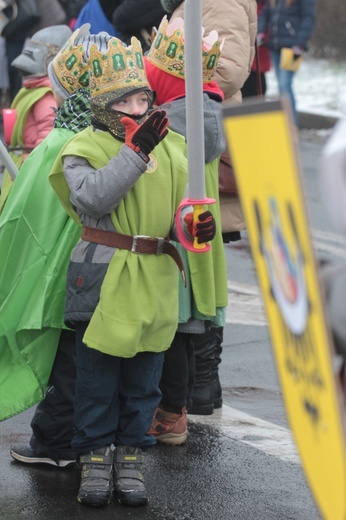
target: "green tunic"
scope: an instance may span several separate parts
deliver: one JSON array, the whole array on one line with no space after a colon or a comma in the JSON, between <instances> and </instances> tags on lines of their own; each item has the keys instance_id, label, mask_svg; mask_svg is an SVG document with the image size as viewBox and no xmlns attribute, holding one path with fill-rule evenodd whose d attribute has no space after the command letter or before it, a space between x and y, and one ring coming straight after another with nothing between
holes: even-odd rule
<instances>
[{"instance_id":1,"label":"green tunic","mask_svg":"<svg viewBox=\"0 0 346 520\"><path fill-rule=\"evenodd\" d=\"M177 328L178 318L178 283L179 271L172 258L167 255L142 255L119 249L113 256L102 284L99 303L93 315L84 337L84 342L90 347L111 355L128 358L144 351L160 352L169 348ZM187 162L185 154L185 142L183 137L170 131L168 135L151 153L153 167L148 169L139 179L112 213L111 217L116 230L121 233L132 235L168 236L173 225L176 209L184 194L187 180ZM63 174L62 158L66 155L82 156L97 170L108 163L111 158L118 153L123 143L116 140L107 132L93 132L92 128L88 128L74 137L62 151L51 172L51 182L62 202L71 216L77 217L69 201L69 190Z\"/></svg>"},{"instance_id":2,"label":"green tunic","mask_svg":"<svg viewBox=\"0 0 346 520\"><path fill-rule=\"evenodd\" d=\"M65 129L53 129L28 157L18 174L0 219L0 386L0 421L10 417L28 408L36 403L43 397L54 359L63 321L63 313L66 284L66 272L71 251L80 237L81 227L68 217L51 187L47 177L51 167L62 147L75 132Z\"/></svg>"},{"instance_id":3,"label":"green tunic","mask_svg":"<svg viewBox=\"0 0 346 520\"><path fill-rule=\"evenodd\" d=\"M227 269L221 230L221 220L219 208L218 179L218 170L219 158L210 163L206 164L205 173L206 192L207 196L215 199L216 203L205 208L211 210L216 223L216 235L210 244L211 248L208 252L198 253L187 251L180 245L176 244L184 261L188 275L188 283L186 288L180 281L179 294L179 323L186 323L191 318L210 321L216 326L224 326L225 320L225 310L228 300Z\"/></svg>"}]
</instances>

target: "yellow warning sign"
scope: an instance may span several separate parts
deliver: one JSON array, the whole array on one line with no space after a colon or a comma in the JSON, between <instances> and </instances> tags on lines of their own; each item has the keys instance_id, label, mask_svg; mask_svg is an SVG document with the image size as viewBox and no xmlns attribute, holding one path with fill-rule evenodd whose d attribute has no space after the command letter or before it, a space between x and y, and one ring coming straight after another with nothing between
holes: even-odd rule
<instances>
[{"instance_id":1,"label":"yellow warning sign","mask_svg":"<svg viewBox=\"0 0 346 520\"><path fill-rule=\"evenodd\" d=\"M334 372L333 361L334 350L330 340L309 230L300 174L299 157L293 140L289 109L286 105L286 99L268 102L258 101L224 109L224 121L228 144L234 167L238 189L246 222L251 247L268 319L272 345L288 418L310 487L322 514L328 520L346 520L346 486L345 425L340 385Z\"/></svg>"}]
</instances>

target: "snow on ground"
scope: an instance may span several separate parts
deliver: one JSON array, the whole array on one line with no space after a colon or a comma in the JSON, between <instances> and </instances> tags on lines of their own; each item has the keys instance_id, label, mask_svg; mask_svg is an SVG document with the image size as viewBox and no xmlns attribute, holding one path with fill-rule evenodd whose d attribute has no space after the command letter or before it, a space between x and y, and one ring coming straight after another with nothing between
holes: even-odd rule
<instances>
[{"instance_id":1,"label":"snow on ground","mask_svg":"<svg viewBox=\"0 0 346 520\"><path fill-rule=\"evenodd\" d=\"M342 92L346 92L346 63L333 63L326 60L314 60L307 58L302 62L300 70L296 73L293 84L298 111L330 116L340 116L339 103ZM277 82L275 76L274 69L266 74L267 84L267 97L275 97L278 93Z\"/></svg>"}]
</instances>

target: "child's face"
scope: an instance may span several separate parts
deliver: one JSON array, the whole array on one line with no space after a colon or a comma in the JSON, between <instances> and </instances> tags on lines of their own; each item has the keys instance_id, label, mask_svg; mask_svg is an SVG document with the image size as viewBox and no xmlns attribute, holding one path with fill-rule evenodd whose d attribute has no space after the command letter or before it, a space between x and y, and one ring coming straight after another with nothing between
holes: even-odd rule
<instances>
[{"instance_id":1,"label":"child's face","mask_svg":"<svg viewBox=\"0 0 346 520\"><path fill-rule=\"evenodd\" d=\"M146 113L148 109L148 98L146 92L140 92L128 96L122 100L114 102L111 106L111 110L112 109L122 112L129 115L140 116Z\"/></svg>"}]
</instances>

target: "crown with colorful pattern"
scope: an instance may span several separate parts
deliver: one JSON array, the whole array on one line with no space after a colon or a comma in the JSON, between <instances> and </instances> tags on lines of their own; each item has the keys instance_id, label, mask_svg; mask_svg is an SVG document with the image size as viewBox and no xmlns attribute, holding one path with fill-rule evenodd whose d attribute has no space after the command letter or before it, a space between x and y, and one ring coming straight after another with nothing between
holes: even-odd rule
<instances>
[{"instance_id":1,"label":"crown with colorful pattern","mask_svg":"<svg viewBox=\"0 0 346 520\"><path fill-rule=\"evenodd\" d=\"M64 44L51 63L52 75L54 80L53 87L55 82L59 88L65 90L68 95L70 95L80 88L88 87L89 83L89 66L85 54L85 46L82 42L83 38L90 36L89 32L90 24L84 24L81 28L76 30Z\"/></svg>"},{"instance_id":2,"label":"crown with colorful pattern","mask_svg":"<svg viewBox=\"0 0 346 520\"><path fill-rule=\"evenodd\" d=\"M184 39L184 20L178 17L169 23L165 15L161 22L154 40L147 54L147 59L157 67L167 73L182 79L185 79L185 62ZM207 37L204 37L204 29L202 29L203 35L201 45L203 72L203 83L210 83L213 79L222 47L224 43L219 41L217 31L211 31Z\"/></svg>"},{"instance_id":3,"label":"crown with colorful pattern","mask_svg":"<svg viewBox=\"0 0 346 520\"><path fill-rule=\"evenodd\" d=\"M113 36L108 42L107 49L101 53L95 44L90 47L90 67L89 71L90 79L90 90L92 99L101 96L105 98L114 97L114 91L117 99L139 89L150 89L144 66L141 43L134 37L131 38L131 45L127 46L120 40Z\"/></svg>"}]
</instances>

